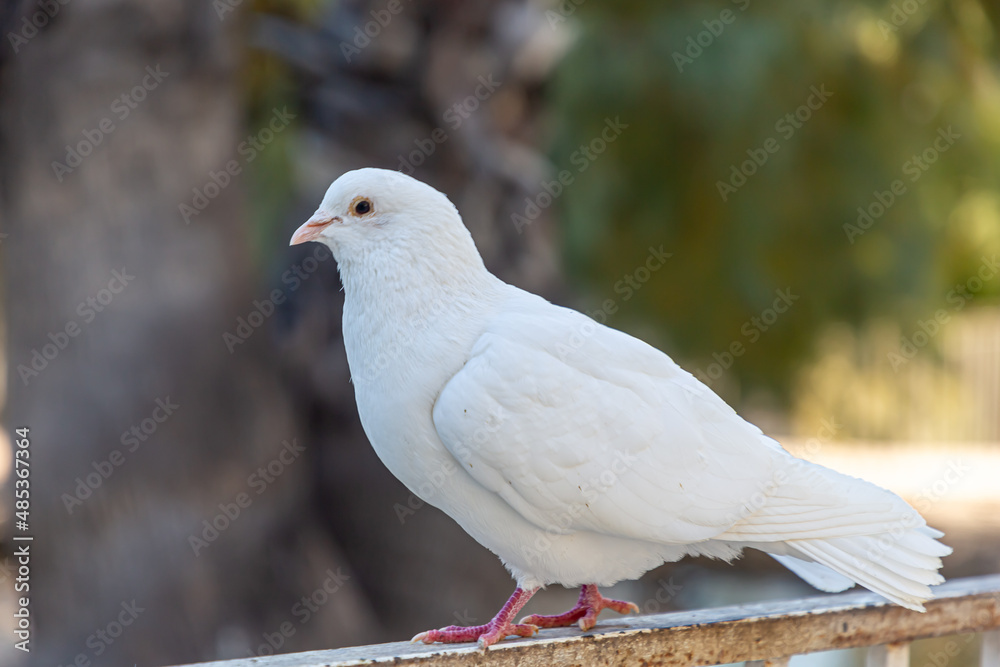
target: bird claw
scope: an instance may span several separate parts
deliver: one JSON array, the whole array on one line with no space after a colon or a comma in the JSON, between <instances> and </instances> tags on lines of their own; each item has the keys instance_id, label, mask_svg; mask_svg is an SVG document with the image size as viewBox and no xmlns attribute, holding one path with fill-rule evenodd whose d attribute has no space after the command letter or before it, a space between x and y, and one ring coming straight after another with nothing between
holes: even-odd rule
<instances>
[{"instance_id":1,"label":"bird claw","mask_svg":"<svg viewBox=\"0 0 1000 667\"><path fill-rule=\"evenodd\" d=\"M521 637L531 637L539 631L539 627L534 624L508 624L505 629L496 629L480 636L477 641L479 648L485 650L490 646L511 635L515 635Z\"/></svg>"},{"instance_id":2,"label":"bird claw","mask_svg":"<svg viewBox=\"0 0 1000 667\"><path fill-rule=\"evenodd\" d=\"M419 633L411 639L411 643L422 642L426 644L431 644L436 642L447 643L456 643L476 641L481 649L485 649L508 636L530 637L537 633L539 629L537 625L527 624L498 623L492 622L485 625L468 627L460 626L449 626Z\"/></svg>"},{"instance_id":3,"label":"bird claw","mask_svg":"<svg viewBox=\"0 0 1000 667\"><path fill-rule=\"evenodd\" d=\"M420 633L414 636L411 642L422 642L429 644L436 642L449 643L469 642L476 641L482 650L510 635L524 637L531 637L540 629L534 624L514 624L511 620L537 590L537 588L525 590L518 587L498 614L487 624L475 626L450 626Z\"/></svg>"},{"instance_id":4,"label":"bird claw","mask_svg":"<svg viewBox=\"0 0 1000 667\"><path fill-rule=\"evenodd\" d=\"M567 627L576 623L582 631L588 631L596 625L597 617L601 610L607 608L622 614L639 613L639 607L631 602L609 599L602 596L595 585L587 585L582 587L580 597L576 606L572 609L562 614L556 615L530 615L521 619L521 623L532 624L542 628Z\"/></svg>"}]
</instances>

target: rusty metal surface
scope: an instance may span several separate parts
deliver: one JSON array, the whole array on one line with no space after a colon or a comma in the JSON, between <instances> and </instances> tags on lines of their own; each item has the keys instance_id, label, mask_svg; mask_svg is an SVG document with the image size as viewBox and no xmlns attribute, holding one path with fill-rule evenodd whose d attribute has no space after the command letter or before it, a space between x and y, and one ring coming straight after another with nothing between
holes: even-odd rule
<instances>
[{"instance_id":1,"label":"rusty metal surface","mask_svg":"<svg viewBox=\"0 0 1000 667\"><path fill-rule=\"evenodd\" d=\"M204 667L342 667L361 665L435 666L484 665L528 667L611 665L679 667L776 658L817 651L902 642L919 638L1000 629L1000 574L949 581L935 589L936 598L926 604L927 612L920 614L892 604L871 593L862 592L677 613L603 620L588 634L574 629L544 630L531 639L505 640L484 653L470 644L423 646L405 642L200 664Z\"/></svg>"}]
</instances>

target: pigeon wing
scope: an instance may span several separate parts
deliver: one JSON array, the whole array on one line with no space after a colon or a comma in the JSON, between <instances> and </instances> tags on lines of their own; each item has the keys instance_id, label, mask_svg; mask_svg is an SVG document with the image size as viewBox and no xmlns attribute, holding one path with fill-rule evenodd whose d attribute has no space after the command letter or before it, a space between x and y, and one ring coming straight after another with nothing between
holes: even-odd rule
<instances>
[{"instance_id":1,"label":"pigeon wing","mask_svg":"<svg viewBox=\"0 0 1000 667\"><path fill-rule=\"evenodd\" d=\"M475 344L467 363L444 387L433 408L433 420L441 440L470 475L538 527L559 533L587 530L623 537L679 544L711 539L748 515L775 490L773 452L783 450L660 351L624 333L600 325L587 317L525 293L515 306L501 312Z\"/></svg>"}]
</instances>

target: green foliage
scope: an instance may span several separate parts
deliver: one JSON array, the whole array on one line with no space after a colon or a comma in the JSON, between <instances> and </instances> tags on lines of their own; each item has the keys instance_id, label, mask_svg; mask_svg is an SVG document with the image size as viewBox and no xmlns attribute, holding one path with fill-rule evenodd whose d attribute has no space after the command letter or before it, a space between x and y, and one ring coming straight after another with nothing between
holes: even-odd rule
<instances>
[{"instance_id":1,"label":"green foliage","mask_svg":"<svg viewBox=\"0 0 1000 667\"><path fill-rule=\"evenodd\" d=\"M274 73L284 67L275 58L255 53L257 64L256 73L261 78L251 90L245 136L240 141L259 136L261 132L278 126L281 130L264 136L273 137L263 150L256 152L253 160L247 164L248 218L253 227L252 239L255 259L262 265L266 265L277 248L282 248L283 217L295 193L295 170L290 157L298 130L300 113L296 97L286 84L288 79L277 77ZM275 110L286 110L297 117L286 127L280 123L270 124L276 116Z\"/></svg>"},{"instance_id":2,"label":"green foliage","mask_svg":"<svg viewBox=\"0 0 1000 667\"><path fill-rule=\"evenodd\" d=\"M613 294L621 309L610 323L629 329L641 320L656 325L663 346L692 370L703 369L738 340L746 350L713 388L766 388L785 395L793 370L811 356L819 331L834 321L859 325L879 315L908 324L944 306L947 290L975 273L983 255L1000 252L1000 193L997 188L1000 151L1000 94L994 45L994 24L975 1L906 3L915 12L895 27L892 4L787 0L774 3L673 3L585 4L577 11L579 36L552 83L555 136L551 154L557 170L569 169L577 178L559 200L567 264L573 276L591 288L595 303ZM649 246L661 245L674 256L626 301L613 285L645 261ZM618 117L629 128L581 173L571 161L575 151L600 135L605 119ZM741 328L773 305L776 290L786 288L801 297L753 343ZM724 201L719 187L771 137L779 148ZM861 236L850 232L859 219L858 206L867 208L899 178L906 189ZM798 108L819 88L833 93L799 128L775 124ZM950 127L961 137L924 170L910 162ZM1000 275L976 296L981 303L1000 293ZM699 36L707 46L689 47ZM690 47L691 61L679 58Z\"/></svg>"},{"instance_id":3,"label":"green foliage","mask_svg":"<svg viewBox=\"0 0 1000 667\"><path fill-rule=\"evenodd\" d=\"M294 196L295 174L290 156L301 121L298 82L293 73L293 67L278 55L264 50L248 50L241 74L245 100L245 132L240 138L241 142L267 128L275 115L275 109L288 111L296 116L291 125L274 134L273 140L250 161L246 163L248 190L248 220L252 228L253 254L259 266L266 266L277 248L282 248L283 216ZM312 23L326 3L322 0L296 0L292 2L272 0L256 0L252 4L253 15L266 15L305 25Z\"/></svg>"}]
</instances>

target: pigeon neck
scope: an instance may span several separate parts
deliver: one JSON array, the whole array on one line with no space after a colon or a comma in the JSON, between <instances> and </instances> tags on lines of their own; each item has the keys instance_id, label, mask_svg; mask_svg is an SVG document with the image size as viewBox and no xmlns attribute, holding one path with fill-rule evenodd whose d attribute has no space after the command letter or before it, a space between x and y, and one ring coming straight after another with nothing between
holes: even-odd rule
<instances>
[{"instance_id":1,"label":"pigeon neck","mask_svg":"<svg viewBox=\"0 0 1000 667\"><path fill-rule=\"evenodd\" d=\"M368 311L394 311L383 313L388 317L394 314L404 316L414 308L422 309L428 301L460 302L466 300L475 300L486 296L500 281L487 271L474 245L471 253L443 257L435 253L413 252L401 247L374 248L363 258L340 258L338 264L347 300Z\"/></svg>"},{"instance_id":2,"label":"pigeon neck","mask_svg":"<svg viewBox=\"0 0 1000 667\"><path fill-rule=\"evenodd\" d=\"M477 254L474 262L452 262L447 271L430 259L403 263L400 257L369 257L362 263L343 262L339 265L345 290L344 319L344 338L355 386L386 379L397 374L425 373L424 364L444 369L452 364L449 356L462 357L482 332L486 316L502 298L504 284L486 270Z\"/></svg>"}]
</instances>

